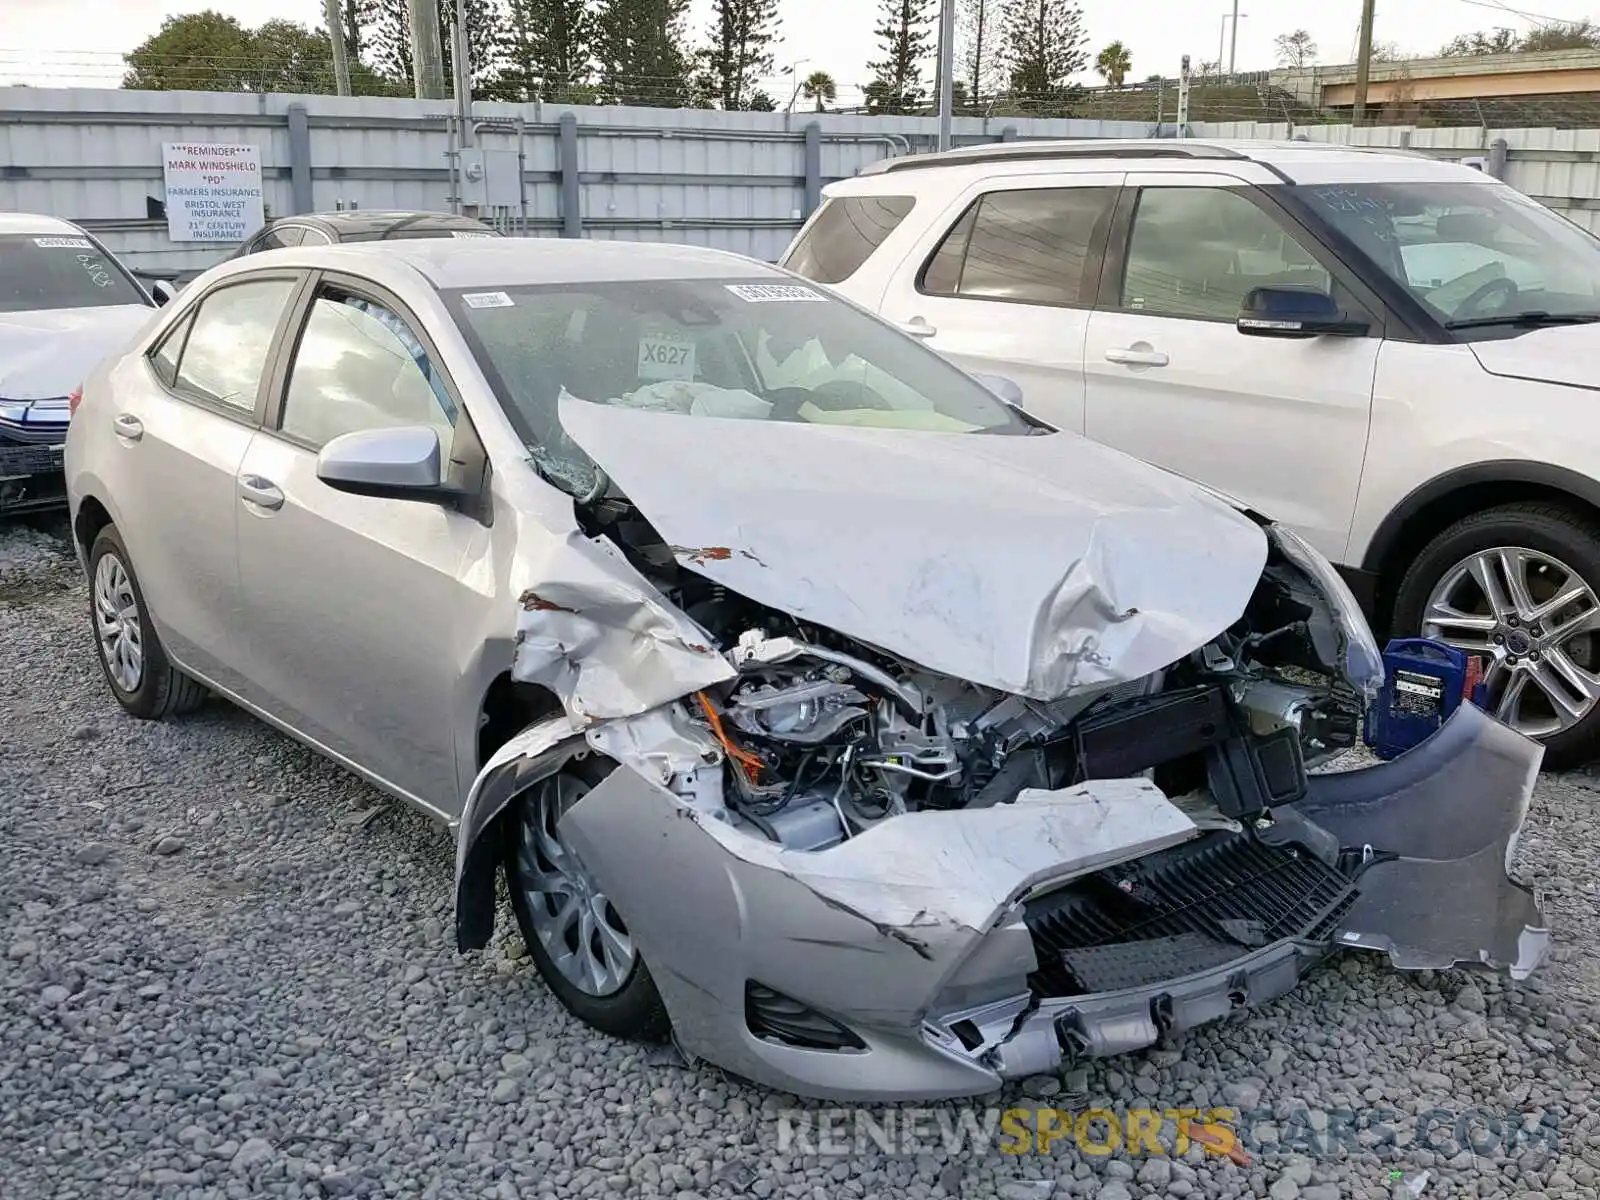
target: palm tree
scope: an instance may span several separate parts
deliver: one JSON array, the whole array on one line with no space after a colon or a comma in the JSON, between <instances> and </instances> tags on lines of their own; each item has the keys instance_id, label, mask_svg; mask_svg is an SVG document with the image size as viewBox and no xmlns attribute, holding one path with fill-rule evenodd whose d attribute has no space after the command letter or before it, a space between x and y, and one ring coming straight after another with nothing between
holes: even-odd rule
<instances>
[{"instance_id":1,"label":"palm tree","mask_svg":"<svg viewBox=\"0 0 1600 1200\"><path fill-rule=\"evenodd\" d=\"M1096 60L1096 70L1105 77L1109 86L1113 88L1121 88L1126 76L1131 69L1131 54L1125 45L1119 40L1109 44L1101 51Z\"/></svg>"},{"instance_id":2,"label":"palm tree","mask_svg":"<svg viewBox=\"0 0 1600 1200\"><path fill-rule=\"evenodd\" d=\"M809 100L815 101L815 112L825 112L825 103L836 100L837 88L834 78L826 71L819 70L811 73L802 83L802 94Z\"/></svg>"}]
</instances>

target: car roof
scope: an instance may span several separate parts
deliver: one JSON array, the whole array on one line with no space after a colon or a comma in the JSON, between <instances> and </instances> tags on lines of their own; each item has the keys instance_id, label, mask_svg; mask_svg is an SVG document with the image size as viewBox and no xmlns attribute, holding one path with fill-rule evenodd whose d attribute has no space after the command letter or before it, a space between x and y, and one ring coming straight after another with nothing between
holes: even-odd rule
<instances>
[{"instance_id":1,"label":"car roof","mask_svg":"<svg viewBox=\"0 0 1600 1200\"><path fill-rule=\"evenodd\" d=\"M1416 151L1397 148L1349 146L1323 142L1228 139L1147 139L1117 140L1049 140L990 143L938 153L901 156L880 160L863 169L858 178L880 178L890 174L902 182L905 174L965 167L980 174L996 168L1047 167L1053 163L1071 163L1076 169L1099 160L1124 168L1136 163L1162 170L1215 170L1252 163L1283 183L1320 183L1334 178L1379 181L1390 178L1464 179L1466 172L1486 180L1481 172Z\"/></svg>"},{"instance_id":2,"label":"car roof","mask_svg":"<svg viewBox=\"0 0 1600 1200\"><path fill-rule=\"evenodd\" d=\"M63 219L46 215L9 212L0 212L0 234L47 235L66 235L83 236L83 231L77 226Z\"/></svg>"},{"instance_id":3,"label":"car roof","mask_svg":"<svg viewBox=\"0 0 1600 1200\"><path fill-rule=\"evenodd\" d=\"M406 264L441 290L481 287L499 288L543 284L730 278L788 280L793 277L770 264L725 251L687 245L529 237L499 239L402 239L271 250L234 261L241 269L258 268L273 263L373 274L392 264Z\"/></svg>"},{"instance_id":4,"label":"car roof","mask_svg":"<svg viewBox=\"0 0 1600 1200\"><path fill-rule=\"evenodd\" d=\"M437 229L486 230L488 226L477 219L456 214L426 211L376 210L341 210L330 212L306 213L281 218L273 224L294 222L318 224L340 238L374 237L403 223L409 228L422 230Z\"/></svg>"}]
</instances>

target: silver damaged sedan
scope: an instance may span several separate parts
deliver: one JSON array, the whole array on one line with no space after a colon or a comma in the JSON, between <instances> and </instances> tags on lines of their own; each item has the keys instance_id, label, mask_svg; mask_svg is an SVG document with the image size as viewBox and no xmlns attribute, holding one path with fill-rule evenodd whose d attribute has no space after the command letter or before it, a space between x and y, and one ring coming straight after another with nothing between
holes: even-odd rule
<instances>
[{"instance_id":1,"label":"silver damaged sedan","mask_svg":"<svg viewBox=\"0 0 1600 1200\"><path fill-rule=\"evenodd\" d=\"M1471 964L1526 977L1549 948L1538 898L1506 875L1540 762L1539 746L1468 706L1411 754L1362 771L1307 773L1355 741L1360 711L1383 681L1373 637L1332 566L1293 531L1185 481L1033 419L1003 380L980 383L876 318L766 264L697 248L530 239L275 250L211 269L84 387L65 453L73 526L92 589L92 630L113 696L135 717L175 716L216 692L451 826L457 835L456 940L463 951L488 943L502 876L534 964L565 1007L617 1037L661 1038L748 1079L812 1097L905 1100L978 1094L1081 1058L1122 1053L1282 994L1334 949L1382 952L1400 970Z\"/></svg>"}]
</instances>

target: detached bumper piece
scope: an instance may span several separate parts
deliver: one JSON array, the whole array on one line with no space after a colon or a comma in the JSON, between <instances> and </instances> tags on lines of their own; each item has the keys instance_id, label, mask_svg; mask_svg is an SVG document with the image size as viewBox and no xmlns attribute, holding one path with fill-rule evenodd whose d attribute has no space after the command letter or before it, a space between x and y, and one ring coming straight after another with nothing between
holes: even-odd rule
<instances>
[{"instance_id":1,"label":"detached bumper piece","mask_svg":"<svg viewBox=\"0 0 1600 1200\"><path fill-rule=\"evenodd\" d=\"M0 433L0 515L10 515L23 512L58 508L67 504L63 467L64 445L18 444L8 441Z\"/></svg>"}]
</instances>

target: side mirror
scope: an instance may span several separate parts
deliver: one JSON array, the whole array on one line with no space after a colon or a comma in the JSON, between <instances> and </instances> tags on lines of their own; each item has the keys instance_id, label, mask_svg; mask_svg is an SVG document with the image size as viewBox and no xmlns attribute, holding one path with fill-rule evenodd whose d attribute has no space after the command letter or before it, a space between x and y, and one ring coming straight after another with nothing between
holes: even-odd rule
<instances>
[{"instance_id":1,"label":"side mirror","mask_svg":"<svg viewBox=\"0 0 1600 1200\"><path fill-rule=\"evenodd\" d=\"M1020 385L1008 377L985 373L972 373L972 378L1002 401L1017 408L1023 408L1024 394Z\"/></svg>"},{"instance_id":2,"label":"side mirror","mask_svg":"<svg viewBox=\"0 0 1600 1200\"><path fill-rule=\"evenodd\" d=\"M331 488L356 495L429 502L455 502L463 493L446 485L443 472L442 450L437 431L427 426L406 426L352 432L330 440L318 454L317 477Z\"/></svg>"},{"instance_id":3,"label":"side mirror","mask_svg":"<svg viewBox=\"0 0 1600 1200\"><path fill-rule=\"evenodd\" d=\"M160 306L164 306L176 296L177 289L168 280L155 280L150 289L152 296Z\"/></svg>"},{"instance_id":4,"label":"side mirror","mask_svg":"<svg viewBox=\"0 0 1600 1200\"><path fill-rule=\"evenodd\" d=\"M1350 320L1329 294L1309 288L1263 287L1253 289L1246 295L1237 320L1237 332L1252 336L1290 338L1307 338L1319 336L1364 336L1370 327L1367 322Z\"/></svg>"}]
</instances>

